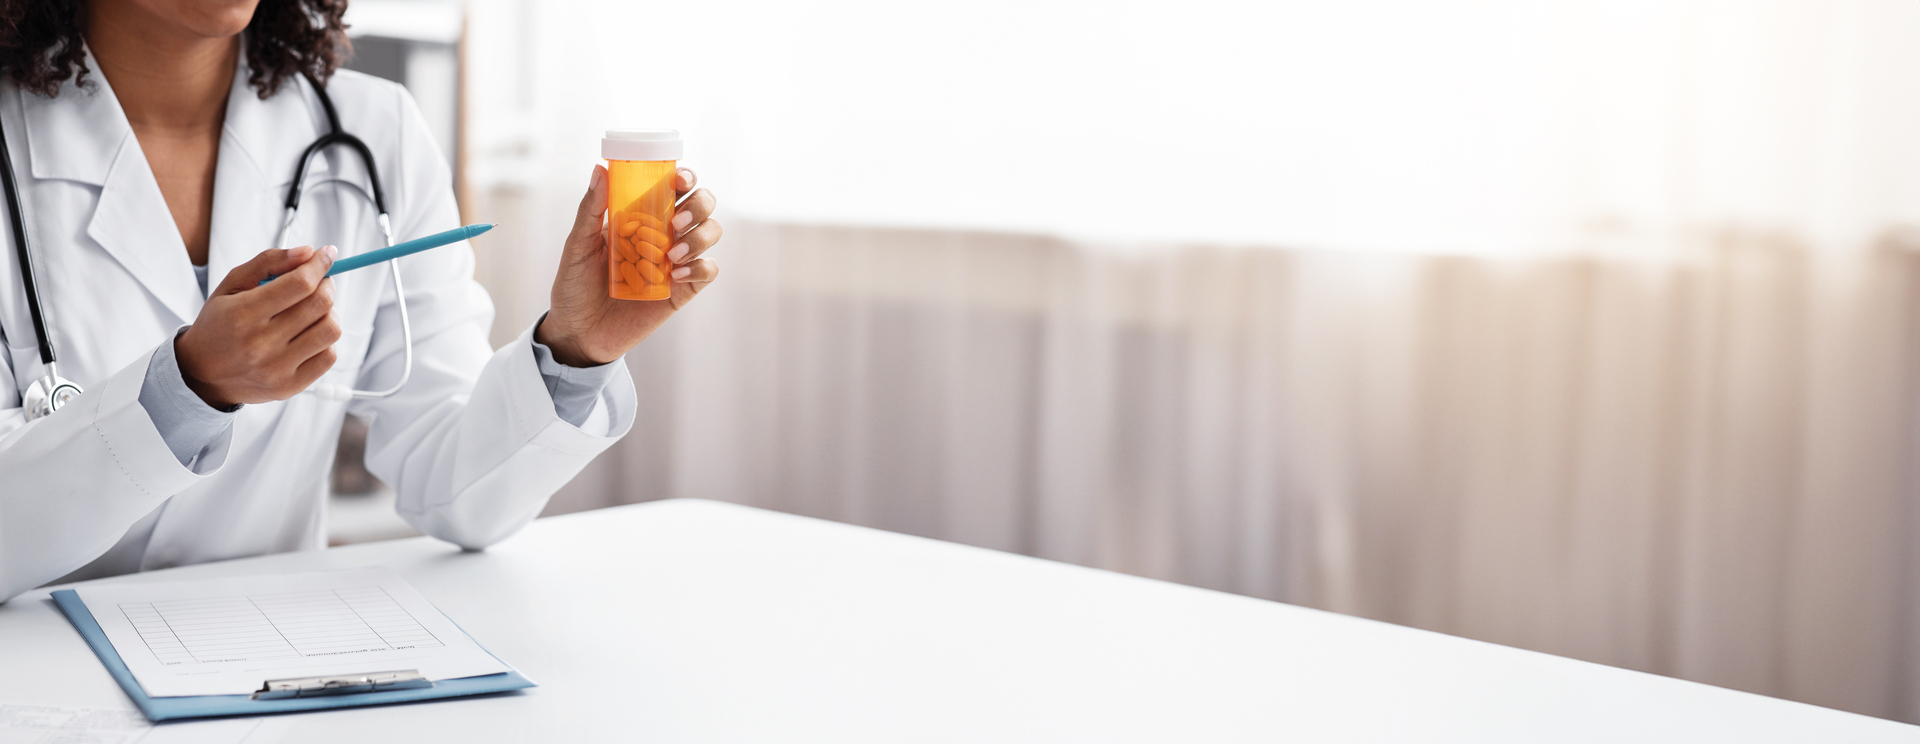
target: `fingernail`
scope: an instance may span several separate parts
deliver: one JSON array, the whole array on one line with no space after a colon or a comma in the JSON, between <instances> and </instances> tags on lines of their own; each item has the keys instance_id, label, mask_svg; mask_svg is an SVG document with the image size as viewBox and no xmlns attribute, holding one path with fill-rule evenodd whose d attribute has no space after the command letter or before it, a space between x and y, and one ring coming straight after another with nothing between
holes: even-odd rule
<instances>
[{"instance_id":1,"label":"fingernail","mask_svg":"<svg viewBox=\"0 0 1920 744\"><path fill-rule=\"evenodd\" d=\"M687 185L690 189L694 183L694 175L692 171L685 169L680 169L678 173L683 183Z\"/></svg>"},{"instance_id":2,"label":"fingernail","mask_svg":"<svg viewBox=\"0 0 1920 744\"><path fill-rule=\"evenodd\" d=\"M680 211L673 217L672 224L676 232L684 230L690 225L692 218L690 212L686 211Z\"/></svg>"},{"instance_id":3,"label":"fingernail","mask_svg":"<svg viewBox=\"0 0 1920 744\"><path fill-rule=\"evenodd\" d=\"M675 279L682 279L687 278L691 272L691 267L680 267L675 269L671 273L671 277Z\"/></svg>"},{"instance_id":4,"label":"fingernail","mask_svg":"<svg viewBox=\"0 0 1920 744\"><path fill-rule=\"evenodd\" d=\"M671 262L678 264L685 258L690 249L686 243L681 243L669 251L668 256Z\"/></svg>"},{"instance_id":5,"label":"fingernail","mask_svg":"<svg viewBox=\"0 0 1920 744\"><path fill-rule=\"evenodd\" d=\"M323 249L330 263L337 258L338 252L337 246L329 245Z\"/></svg>"}]
</instances>

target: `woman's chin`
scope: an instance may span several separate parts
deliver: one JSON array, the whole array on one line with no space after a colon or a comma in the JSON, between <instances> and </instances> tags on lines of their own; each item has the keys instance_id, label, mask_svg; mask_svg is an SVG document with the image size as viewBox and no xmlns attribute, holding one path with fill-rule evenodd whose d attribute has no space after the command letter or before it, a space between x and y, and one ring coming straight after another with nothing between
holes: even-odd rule
<instances>
[{"instance_id":1,"label":"woman's chin","mask_svg":"<svg viewBox=\"0 0 1920 744\"><path fill-rule=\"evenodd\" d=\"M162 23L201 38L226 38L236 36L246 29L260 0L217 0L212 2L184 0L144 0L138 3L146 12Z\"/></svg>"}]
</instances>

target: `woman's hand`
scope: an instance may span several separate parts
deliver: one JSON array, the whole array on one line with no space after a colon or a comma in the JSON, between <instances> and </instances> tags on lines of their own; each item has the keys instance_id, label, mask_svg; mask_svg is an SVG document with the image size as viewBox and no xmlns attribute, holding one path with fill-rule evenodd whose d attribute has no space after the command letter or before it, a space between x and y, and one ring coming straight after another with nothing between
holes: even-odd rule
<instances>
[{"instance_id":1,"label":"woman's hand","mask_svg":"<svg viewBox=\"0 0 1920 744\"><path fill-rule=\"evenodd\" d=\"M618 359L652 333L719 275L717 263L701 256L722 236L718 222L709 219L716 201L707 189L696 190L677 208L673 218L674 246L668 250L673 284L669 299L657 301L613 300L609 295L608 239L606 232L607 172L603 166L596 166L567 241L552 291L550 312L535 333L535 340L552 348L556 362L576 367L597 366ZM692 170L680 169L676 175L676 199L694 188L695 178Z\"/></svg>"},{"instance_id":2,"label":"woman's hand","mask_svg":"<svg viewBox=\"0 0 1920 744\"><path fill-rule=\"evenodd\" d=\"M213 292L193 324L175 340L176 358L187 386L212 407L226 409L236 404L284 400L298 394L331 368L336 359L331 345L341 337L341 329L331 314L334 284L326 275L338 252L331 246L319 250L306 246L286 250L267 250L230 272ZM259 281L277 275L271 282L260 286Z\"/></svg>"}]
</instances>

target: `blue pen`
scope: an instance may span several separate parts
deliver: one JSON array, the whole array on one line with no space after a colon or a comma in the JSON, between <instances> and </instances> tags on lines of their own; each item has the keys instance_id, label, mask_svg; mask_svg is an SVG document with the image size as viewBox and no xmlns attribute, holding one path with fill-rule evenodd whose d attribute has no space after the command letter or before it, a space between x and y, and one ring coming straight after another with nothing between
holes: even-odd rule
<instances>
[{"instance_id":1,"label":"blue pen","mask_svg":"<svg viewBox=\"0 0 1920 744\"><path fill-rule=\"evenodd\" d=\"M415 253L447 245L481 235L494 227L493 223L477 223L396 244L392 246L338 259L326 275L330 276L384 262ZM271 276L259 284L263 285L275 278Z\"/></svg>"}]
</instances>

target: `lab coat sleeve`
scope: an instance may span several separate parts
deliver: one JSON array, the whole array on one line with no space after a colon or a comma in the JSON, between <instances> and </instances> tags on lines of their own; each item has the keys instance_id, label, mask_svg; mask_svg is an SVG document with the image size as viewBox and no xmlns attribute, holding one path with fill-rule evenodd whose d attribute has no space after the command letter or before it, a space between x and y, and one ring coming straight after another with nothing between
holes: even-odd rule
<instances>
[{"instance_id":1,"label":"lab coat sleeve","mask_svg":"<svg viewBox=\"0 0 1920 744\"><path fill-rule=\"evenodd\" d=\"M171 451L182 465L198 470L198 460L203 453L230 432L239 406L225 410L213 408L189 388L179 367L174 343L170 341L159 346L152 355L138 400L149 415Z\"/></svg>"},{"instance_id":2,"label":"lab coat sleeve","mask_svg":"<svg viewBox=\"0 0 1920 744\"><path fill-rule=\"evenodd\" d=\"M486 334L492 319L492 303L473 278L472 248L463 244L411 256L401 262L414 336L414 369L412 379L392 398L356 401L351 410L370 415L367 461L370 471L395 488L398 514L419 531L470 549L484 548L509 536L538 516L549 497L628 430L634 418L637 398L626 365L618 363L579 427L560 418L533 351L533 324L499 350L490 352ZM456 227L458 222L448 170L410 98L395 85L395 99L405 126L391 185L397 239L408 239ZM402 351L396 305L388 300L377 312L373 337L359 383L362 390L386 387L400 375Z\"/></svg>"},{"instance_id":3,"label":"lab coat sleeve","mask_svg":"<svg viewBox=\"0 0 1920 744\"><path fill-rule=\"evenodd\" d=\"M9 598L80 568L112 547L129 527L177 493L216 473L225 459L232 437L224 434L200 454L198 472L179 463L139 400L153 354L149 351L51 415L28 422L17 398L0 413L0 515L0 599ZM18 390L12 370L0 362L0 376L9 389Z\"/></svg>"}]
</instances>

